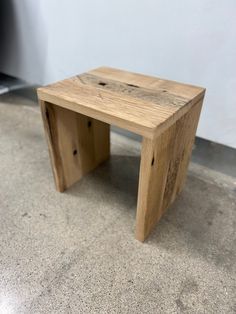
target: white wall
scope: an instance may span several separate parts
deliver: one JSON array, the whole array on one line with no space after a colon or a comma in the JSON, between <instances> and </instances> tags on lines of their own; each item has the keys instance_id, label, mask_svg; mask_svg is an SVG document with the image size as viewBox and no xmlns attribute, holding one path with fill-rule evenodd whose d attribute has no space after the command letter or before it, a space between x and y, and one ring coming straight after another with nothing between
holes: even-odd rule
<instances>
[{"instance_id":1,"label":"white wall","mask_svg":"<svg viewBox=\"0 0 236 314\"><path fill-rule=\"evenodd\" d=\"M13 51L9 54L5 54L5 59L0 61L0 70L7 72L33 82L43 84L59 80L101 65L116 67L207 87L207 92L203 110L197 134L201 137L231 146L236 148L236 70L236 0L230 0L174 0L170 1L162 0L55 0L12 0L15 10L15 26L12 30L8 45Z\"/></svg>"}]
</instances>

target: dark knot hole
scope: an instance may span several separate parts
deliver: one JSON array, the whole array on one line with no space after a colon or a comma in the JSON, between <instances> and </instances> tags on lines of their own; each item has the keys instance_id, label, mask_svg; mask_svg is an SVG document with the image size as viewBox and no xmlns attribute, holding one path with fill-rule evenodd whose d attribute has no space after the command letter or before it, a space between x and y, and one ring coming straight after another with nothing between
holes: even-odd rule
<instances>
[{"instance_id":1,"label":"dark knot hole","mask_svg":"<svg viewBox=\"0 0 236 314\"><path fill-rule=\"evenodd\" d=\"M108 84L104 82L102 82L97 83L101 86L106 86Z\"/></svg>"},{"instance_id":2,"label":"dark knot hole","mask_svg":"<svg viewBox=\"0 0 236 314\"><path fill-rule=\"evenodd\" d=\"M152 159L151 165L153 166L154 164L154 156Z\"/></svg>"},{"instance_id":3,"label":"dark knot hole","mask_svg":"<svg viewBox=\"0 0 236 314\"><path fill-rule=\"evenodd\" d=\"M137 88L139 88L139 86L132 84L127 84L127 86Z\"/></svg>"}]
</instances>

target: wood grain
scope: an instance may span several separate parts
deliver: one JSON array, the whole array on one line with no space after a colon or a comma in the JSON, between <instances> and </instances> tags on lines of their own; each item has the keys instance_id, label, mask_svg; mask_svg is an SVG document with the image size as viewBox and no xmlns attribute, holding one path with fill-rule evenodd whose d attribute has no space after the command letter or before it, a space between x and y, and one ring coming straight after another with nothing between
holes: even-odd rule
<instances>
[{"instance_id":1,"label":"wood grain","mask_svg":"<svg viewBox=\"0 0 236 314\"><path fill-rule=\"evenodd\" d=\"M139 185L136 224L136 238L141 241L144 241L163 214L183 188L185 178L194 140L202 104L202 100L192 107L190 111L181 118L166 131L160 135L157 139L153 140L147 138L143 138L141 157Z\"/></svg>"},{"instance_id":2,"label":"wood grain","mask_svg":"<svg viewBox=\"0 0 236 314\"><path fill-rule=\"evenodd\" d=\"M128 84L136 85L141 87L146 88L153 90L165 90L170 93L185 98L189 101L197 97L197 94L201 99L201 92L205 90L205 88L200 87L171 80L164 79L160 78L137 73L129 72L124 70L116 69L109 67L102 67L89 71L88 73L96 75L100 77L119 81Z\"/></svg>"},{"instance_id":3,"label":"wood grain","mask_svg":"<svg viewBox=\"0 0 236 314\"><path fill-rule=\"evenodd\" d=\"M116 93L121 94L121 96L128 96L136 98L146 102L149 102L154 104L168 107L173 106L179 108L186 104L188 101L188 99L181 96L175 95L165 89L157 89L153 90L146 87L141 87L137 85L126 83L121 82L114 80L101 77L89 73L85 73L77 76L80 82L85 85L92 86L96 88L98 87L102 89L110 91Z\"/></svg>"},{"instance_id":4,"label":"wood grain","mask_svg":"<svg viewBox=\"0 0 236 314\"><path fill-rule=\"evenodd\" d=\"M38 97L42 100L56 104L61 107L83 114L104 122L118 126L149 138L155 138L174 123L191 108L191 106L204 97L204 88L188 86L174 82L161 80L156 78L151 78L142 80L143 76L131 74L127 75L127 72L105 68L107 74L104 74L104 67L102 71L98 69L82 75L78 76L38 89ZM131 78L136 77L136 80Z\"/></svg>"},{"instance_id":5,"label":"wood grain","mask_svg":"<svg viewBox=\"0 0 236 314\"><path fill-rule=\"evenodd\" d=\"M105 67L102 67L91 71L41 88L37 90L40 101L45 129L56 186L59 191L64 190L109 157L110 150L109 141L109 125L112 124L134 132L143 136L140 170L136 224L136 238L143 242L163 214L183 188L205 91L203 88L177 82Z\"/></svg>"},{"instance_id":6,"label":"wood grain","mask_svg":"<svg viewBox=\"0 0 236 314\"><path fill-rule=\"evenodd\" d=\"M62 192L78 180L85 174L92 170L109 157L110 152L109 125L91 118L41 100L40 104L49 150L54 177L57 190Z\"/></svg>"}]
</instances>

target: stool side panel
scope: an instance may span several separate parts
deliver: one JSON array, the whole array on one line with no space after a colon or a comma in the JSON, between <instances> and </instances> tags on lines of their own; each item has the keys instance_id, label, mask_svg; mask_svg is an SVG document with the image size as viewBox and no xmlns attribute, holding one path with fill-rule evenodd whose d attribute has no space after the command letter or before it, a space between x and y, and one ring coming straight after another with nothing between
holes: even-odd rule
<instances>
[{"instance_id":1,"label":"stool side panel","mask_svg":"<svg viewBox=\"0 0 236 314\"><path fill-rule=\"evenodd\" d=\"M110 153L109 125L91 118L72 111L47 102L41 102L41 106L44 123L54 177L57 190L62 192L74 183L80 179L83 175L92 170L99 164L107 159Z\"/></svg>"},{"instance_id":2,"label":"stool side panel","mask_svg":"<svg viewBox=\"0 0 236 314\"><path fill-rule=\"evenodd\" d=\"M136 238L141 241L144 241L154 227L165 211L175 199L182 190L186 176L188 165L190 158L202 105L202 100L196 104L183 116L157 138L153 140L144 138L142 146L138 199L136 223Z\"/></svg>"},{"instance_id":3,"label":"stool side panel","mask_svg":"<svg viewBox=\"0 0 236 314\"><path fill-rule=\"evenodd\" d=\"M63 177L63 173L62 162L60 156L59 147L55 144L56 142L55 140L57 136L56 133L55 123L56 123L55 119L56 119L53 111L50 106L48 106L46 102L45 102L41 100L39 101L41 110L42 117L45 133L46 141L47 141L50 158L56 189L59 191L63 191L63 185L64 187L63 181L64 181Z\"/></svg>"}]
</instances>

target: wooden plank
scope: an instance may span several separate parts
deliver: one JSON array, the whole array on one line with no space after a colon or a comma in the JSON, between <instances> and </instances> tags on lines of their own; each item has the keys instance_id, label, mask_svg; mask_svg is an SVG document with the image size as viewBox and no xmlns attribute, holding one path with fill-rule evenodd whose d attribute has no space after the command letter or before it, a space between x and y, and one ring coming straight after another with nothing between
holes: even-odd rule
<instances>
[{"instance_id":1,"label":"wooden plank","mask_svg":"<svg viewBox=\"0 0 236 314\"><path fill-rule=\"evenodd\" d=\"M145 138L143 139L141 157L140 173L138 199L136 223L136 238L141 241L144 241L160 218L164 212L174 200L179 192L182 190L185 178L194 140L202 104L202 100L196 104L182 117L174 124L164 132L157 138L153 140Z\"/></svg>"},{"instance_id":2,"label":"wooden plank","mask_svg":"<svg viewBox=\"0 0 236 314\"><path fill-rule=\"evenodd\" d=\"M89 71L88 73L99 76L102 78L110 79L122 82L127 84L138 85L138 86L154 90L165 90L170 93L179 97L179 96L190 100L196 97L196 101L202 97L201 93L205 90L204 88L188 84L177 82L172 80L168 80L156 77L144 75L142 74L124 71L125 70L116 69L108 67L102 67Z\"/></svg>"},{"instance_id":3,"label":"wooden plank","mask_svg":"<svg viewBox=\"0 0 236 314\"><path fill-rule=\"evenodd\" d=\"M93 169L108 158L110 153L109 133L109 125L91 118L64 108L59 107L48 102L40 101L41 109L51 160L55 182L57 190L61 192L77 181L85 174Z\"/></svg>"},{"instance_id":4,"label":"wooden plank","mask_svg":"<svg viewBox=\"0 0 236 314\"><path fill-rule=\"evenodd\" d=\"M167 81L150 78L148 79L143 76L129 73L117 70L109 70L110 78L105 78L108 72L107 69L105 75L100 69L81 75L38 89L38 96L40 99L88 116L107 123L115 125L149 138L154 138L166 130L191 108L191 106L204 96L204 89L195 87L188 87L189 94L184 95L185 85ZM122 84L123 77L136 77L137 86L131 80ZM107 83L102 81L105 80L110 84L104 85L98 83ZM153 80L153 84L146 84ZM164 89L165 83L168 88ZM144 82L140 79L144 77Z\"/></svg>"},{"instance_id":5,"label":"wooden plank","mask_svg":"<svg viewBox=\"0 0 236 314\"><path fill-rule=\"evenodd\" d=\"M81 84L92 86L98 88L120 94L122 96L127 96L139 99L143 101L148 102L162 106L168 107L172 106L180 108L188 102L188 99L181 96L174 95L165 89L155 89L145 88L140 86L127 83L120 82L116 80L109 79L88 73L85 73L77 76Z\"/></svg>"}]
</instances>

